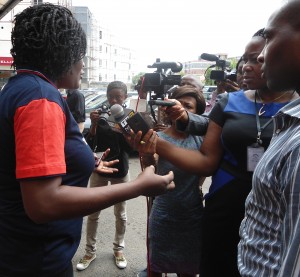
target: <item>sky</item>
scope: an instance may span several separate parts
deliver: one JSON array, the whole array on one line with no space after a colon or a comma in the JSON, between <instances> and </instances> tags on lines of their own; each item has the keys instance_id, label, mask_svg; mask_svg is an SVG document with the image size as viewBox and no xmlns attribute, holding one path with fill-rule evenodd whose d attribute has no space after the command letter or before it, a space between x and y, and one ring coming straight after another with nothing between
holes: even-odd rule
<instances>
[{"instance_id":1,"label":"sky","mask_svg":"<svg viewBox=\"0 0 300 277\"><path fill-rule=\"evenodd\" d=\"M135 50L139 71L147 71L147 65L153 64L158 57L163 61L173 61L184 62L197 60L201 53L227 53L231 57L242 55L246 45L256 31L265 26L270 15L287 0L253 0L249 1L241 0L129 0L72 0L72 6L88 6L100 25L111 30L114 34L120 38L120 44Z\"/></svg>"}]
</instances>

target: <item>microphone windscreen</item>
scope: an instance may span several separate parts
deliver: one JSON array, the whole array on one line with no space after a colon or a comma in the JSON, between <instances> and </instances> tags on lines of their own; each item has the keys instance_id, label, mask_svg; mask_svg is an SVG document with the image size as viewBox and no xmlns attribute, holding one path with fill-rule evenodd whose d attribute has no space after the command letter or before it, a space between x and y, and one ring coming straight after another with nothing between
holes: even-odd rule
<instances>
[{"instance_id":1,"label":"microphone windscreen","mask_svg":"<svg viewBox=\"0 0 300 277\"><path fill-rule=\"evenodd\" d=\"M208 61L217 61L220 59L215 55L204 53L202 53L200 57L202 57L200 58Z\"/></svg>"},{"instance_id":2,"label":"microphone windscreen","mask_svg":"<svg viewBox=\"0 0 300 277\"><path fill-rule=\"evenodd\" d=\"M115 105L111 106L110 111L111 111L111 115L116 119L122 117L124 114L124 110L122 106L118 104L113 104Z\"/></svg>"}]
</instances>

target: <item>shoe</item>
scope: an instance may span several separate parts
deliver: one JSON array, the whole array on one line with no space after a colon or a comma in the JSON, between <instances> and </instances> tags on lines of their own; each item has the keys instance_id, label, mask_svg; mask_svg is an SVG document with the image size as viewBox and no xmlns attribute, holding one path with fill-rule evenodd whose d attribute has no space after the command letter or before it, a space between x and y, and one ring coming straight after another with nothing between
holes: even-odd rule
<instances>
[{"instance_id":1,"label":"shoe","mask_svg":"<svg viewBox=\"0 0 300 277\"><path fill-rule=\"evenodd\" d=\"M116 265L119 269L123 269L126 268L127 264L127 261L124 256L122 252L120 256L117 256L114 254L115 261Z\"/></svg>"},{"instance_id":2,"label":"shoe","mask_svg":"<svg viewBox=\"0 0 300 277\"><path fill-rule=\"evenodd\" d=\"M91 256L87 255L85 255L77 264L76 269L80 271L85 270L96 257L96 254L95 254Z\"/></svg>"}]
</instances>

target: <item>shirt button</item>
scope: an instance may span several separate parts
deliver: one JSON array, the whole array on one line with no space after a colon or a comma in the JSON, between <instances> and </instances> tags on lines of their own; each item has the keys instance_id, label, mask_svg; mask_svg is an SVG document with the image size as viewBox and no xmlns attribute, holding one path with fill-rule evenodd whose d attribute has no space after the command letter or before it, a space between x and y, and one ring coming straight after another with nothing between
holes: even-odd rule
<instances>
[{"instance_id":1,"label":"shirt button","mask_svg":"<svg viewBox=\"0 0 300 277\"><path fill-rule=\"evenodd\" d=\"M275 133L278 134L280 133L281 129L277 129Z\"/></svg>"}]
</instances>

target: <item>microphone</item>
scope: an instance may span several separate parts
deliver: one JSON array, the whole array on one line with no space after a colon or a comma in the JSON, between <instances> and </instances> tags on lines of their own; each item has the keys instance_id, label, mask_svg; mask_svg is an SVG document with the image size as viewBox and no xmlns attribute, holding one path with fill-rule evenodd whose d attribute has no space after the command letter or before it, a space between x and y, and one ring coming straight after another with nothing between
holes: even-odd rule
<instances>
[{"instance_id":1,"label":"microphone","mask_svg":"<svg viewBox=\"0 0 300 277\"><path fill-rule=\"evenodd\" d=\"M131 128L136 134L138 131L142 131L142 135L146 134L150 128L148 124L139 112L135 113L133 110L129 109L123 109L122 105L116 104L115 104L111 107L110 112L111 110L111 115L108 119L108 121L113 130L118 132L130 134Z\"/></svg>"},{"instance_id":2,"label":"microphone","mask_svg":"<svg viewBox=\"0 0 300 277\"><path fill-rule=\"evenodd\" d=\"M131 129L127 122L127 120L135 114L133 110L129 109L124 109L121 105L117 104L115 104L110 108L111 116L108 117L108 122L111 127L114 131L122 133L124 132L129 134Z\"/></svg>"},{"instance_id":3,"label":"microphone","mask_svg":"<svg viewBox=\"0 0 300 277\"><path fill-rule=\"evenodd\" d=\"M215 55L204 53L202 53L200 57L202 57L200 58L208 61L218 61L219 59L220 58Z\"/></svg>"}]
</instances>

